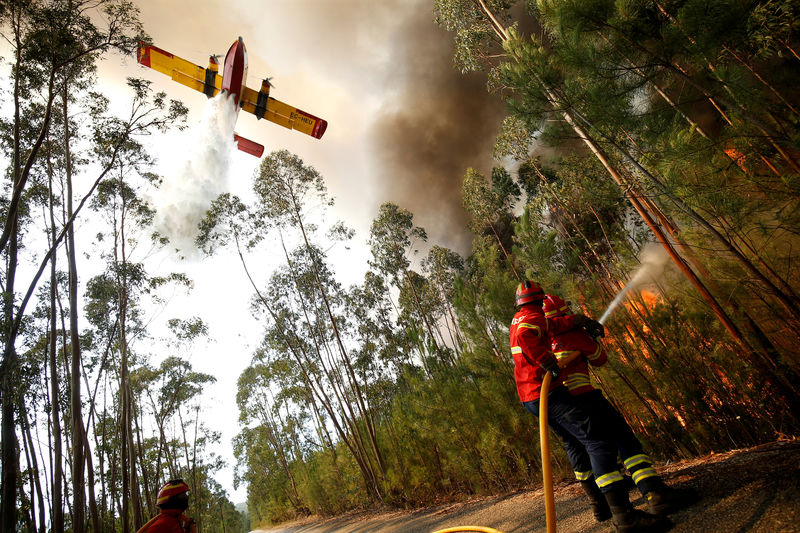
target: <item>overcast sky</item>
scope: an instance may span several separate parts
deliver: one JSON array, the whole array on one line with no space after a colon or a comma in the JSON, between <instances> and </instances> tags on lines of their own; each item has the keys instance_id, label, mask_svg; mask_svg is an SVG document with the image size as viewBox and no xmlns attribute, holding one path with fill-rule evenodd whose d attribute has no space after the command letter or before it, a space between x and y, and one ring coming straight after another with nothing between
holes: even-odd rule
<instances>
[{"instance_id":1,"label":"overcast sky","mask_svg":"<svg viewBox=\"0 0 800 533\"><path fill-rule=\"evenodd\" d=\"M235 131L266 146L266 151L288 149L321 172L336 203L334 215L358 231L352 249L333 251L343 284L358 282L366 269L368 228L382 202L391 201L414 212L416 223L427 230L430 242L450 247L466 255L470 240L460 202L460 181L469 166L488 172L492 166L491 149L503 110L498 98L487 94L483 76L463 76L452 67L452 37L433 23L432 0L291 0L255 1L137 0L144 26L156 46L204 66L210 53L223 55L236 37L243 36L249 58L248 85L257 90L263 77L272 77L272 96L329 121L324 139L318 140L242 113ZM216 375L218 382L207 391L206 422L224 434L220 453L231 466L217 477L236 503L246 500L245 488L233 491L231 438L238 432L235 392L238 375L248 364L263 329L248 313L251 290L235 257L178 260L163 256L159 268L184 271L195 280L195 289L189 297L176 296L161 318L194 314L207 321L214 341L197 349L190 360L196 369ZM129 100L123 83L127 76L144 77L190 108L190 125L199 123L207 102L203 95L170 81L165 75L138 66L134 59L107 59L100 68L100 85L122 113ZM150 139L165 181L177 178L193 143L191 132L174 133ZM234 150L228 175L220 177L219 188L245 196L259 160ZM260 280L266 279L270 265L266 259Z\"/></svg>"}]
</instances>

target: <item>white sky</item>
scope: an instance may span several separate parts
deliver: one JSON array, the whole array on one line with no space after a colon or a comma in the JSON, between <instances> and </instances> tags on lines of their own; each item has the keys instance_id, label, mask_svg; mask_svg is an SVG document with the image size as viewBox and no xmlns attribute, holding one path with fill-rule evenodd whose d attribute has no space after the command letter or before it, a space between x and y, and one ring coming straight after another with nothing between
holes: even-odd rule
<instances>
[{"instance_id":1,"label":"white sky","mask_svg":"<svg viewBox=\"0 0 800 533\"><path fill-rule=\"evenodd\" d=\"M361 281L369 254L365 245L370 224L382 202L391 201L380 161L371 155L372 133L381 114L421 103L404 101L405 87L397 83L400 76L417 71L409 65L397 64L392 48L416 35L400 33L404 22L417 21L420 8L432 11L432 0L211 0L137 0L143 25L155 45L205 67L209 54L224 54L237 37L242 35L248 51L248 86L258 90L261 78L272 77L272 96L327 120L330 125L321 141L242 113L235 128L239 134L264 145L267 152L286 148L320 171L336 204L330 218L343 220L358 232L350 250L335 248L331 252L341 282L347 285ZM216 451L230 466L215 476L236 503L246 500L246 487L233 490L233 457L231 440L239 431L235 394L238 376L249 363L263 328L249 314L249 300L253 292L234 254L206 259L189 258L181 261L175 255L163 254L150 266L161 274L172 271L186 272L196 285L189 296L176 294L158 319L200 317L209 325L212 342L197 347L189 359L196 370L213 374L218 381L204 393L204 421L222 434L222 443ZM124 116L131 97L124 80L131 76L152 80L154 88L184 102L190 110L188 125L198 124L207 101L204 96L136 63L135 59L112 56L99 65L98 88L111 99L112 109ZM192 134L172 132L147 139L158 162L155 170L168 181L177 177L191 150ZM224 189L246 197L259 160L234 149ZM420 212L412 210L428 231L432 242L449 246L463 245L446 226L451 220L437 224L448 212ZM455 165L460 177L468 167L487 162L486 146L465 155L475 160ZM256 272L259 281L267 280L274 258L259 257ZM94 266L81 264L81 283L89 279ZM424 100L426 86L414 89ZM436 68L450 69L449 62ZM446 129L437 135L450 136Z\"/></svg>"}]
</instances>

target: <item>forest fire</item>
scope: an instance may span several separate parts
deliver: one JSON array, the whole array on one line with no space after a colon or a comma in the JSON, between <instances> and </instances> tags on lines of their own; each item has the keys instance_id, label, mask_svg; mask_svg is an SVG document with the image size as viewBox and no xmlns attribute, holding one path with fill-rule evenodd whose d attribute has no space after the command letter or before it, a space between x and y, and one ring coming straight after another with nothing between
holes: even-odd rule
<instances>
[{"instance_id":1,"label":"forest fire","mask_svg":"<svg viewBox=\"0 0 800 533\"><path fill-rule=\"evenodd\" d=\"M744 170L745 168L746 156L740 152L733 148L725 148L724 152L731 160Z\"/></svg>"},{"instance_id":2,"label":"forest fire","mask_svg":"<svg viewBox=\"0 0 800 533\"><path fill-rule=\"evenodd\" d=\"M647 290L643 290L640 294L646 305L650 309L654 308L658 302L658 294L652 291Z\"/></svg>"}]
</instances>

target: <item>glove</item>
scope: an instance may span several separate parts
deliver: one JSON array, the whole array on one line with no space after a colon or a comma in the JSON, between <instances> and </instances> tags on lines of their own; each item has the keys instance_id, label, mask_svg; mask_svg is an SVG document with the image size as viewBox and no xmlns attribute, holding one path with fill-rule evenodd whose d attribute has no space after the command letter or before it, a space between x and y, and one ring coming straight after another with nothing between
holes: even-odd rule
<instances>
[{"instance_id":1,"label":"glove","mask_svg":"<svg viewBox=\"0 0 800 533\"><path fill-rule=\"evenodd\" d=\"M605 331L604 327L601 323L594 320L581 314L576 314L574 320L575 326L583 328L588 334L594 338L603 337L605 336Z\"/></svg>"},{"instance_id":2,"label":"glove","mask_svg":"<svg viewBox=\"0 0 800 533\"><path fill-rule=\"evenodd\" d=\"M558 366L556 358L551 354L547 359L540 364L541 368L543 369L551 375L553 380L557 380L561 373L561 368Z\"/></svg>"}]
</instances>

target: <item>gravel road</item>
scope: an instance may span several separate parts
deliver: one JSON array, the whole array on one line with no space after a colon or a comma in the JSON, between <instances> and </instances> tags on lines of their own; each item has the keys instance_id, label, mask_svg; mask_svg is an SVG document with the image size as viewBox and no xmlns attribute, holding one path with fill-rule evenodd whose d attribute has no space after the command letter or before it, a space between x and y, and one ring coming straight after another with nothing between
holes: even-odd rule
<instances>
[{"instance_id":1,"label":"gravel road","mask_svg":"<svg viewBox=\"0 0 800 533\"><path fill-rule=\"evenodd\" d=\"M698 503L671 516L674 532L787 533L800 532L800 439L776 442L752 448L710 455L692 460L657 467L667 482L675 487L692 487L702 495ZM413 511L358 513L327 519L312 517L255 532L263 533L430 533L439 529L463 525L479 525L493 527L504 533L546 532L543 493L540 489L500 496L477 499ZM610 522L596 524L579 485L573 482L556 485L555 499L558 531L562 533L613 532ZM631 491L631 499L637 507L644 509L646 504L636 491Z\"/></svg>"}]
</instances>

